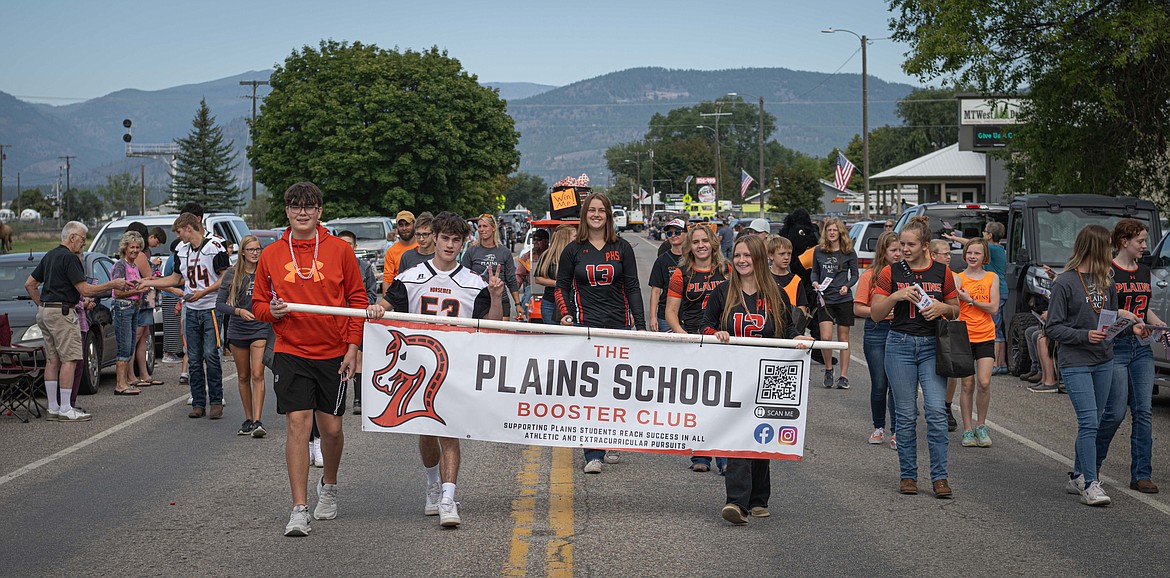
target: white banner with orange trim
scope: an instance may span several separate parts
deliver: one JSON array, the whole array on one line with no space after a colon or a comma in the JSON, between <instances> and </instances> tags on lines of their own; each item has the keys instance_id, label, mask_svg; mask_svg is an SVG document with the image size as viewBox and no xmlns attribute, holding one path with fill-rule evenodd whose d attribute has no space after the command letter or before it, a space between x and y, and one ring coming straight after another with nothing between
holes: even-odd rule
<instances>
[{"instance_id":1,"label":"white banner with orange trim","mask_svg":"<svg viewBox=\"0 0 1170 578\"><path fill-rule=\"evenodd\" d=\"M697 343L591 334L572 327L578 334L541 334L397 320L378 320L365 323L362 375L362 430L440 436L519 444L625 450L675 454L801 460L805 440L810 370L810 352L786 347L722 344L709 337Z\"/></svg>"}]
</instances>

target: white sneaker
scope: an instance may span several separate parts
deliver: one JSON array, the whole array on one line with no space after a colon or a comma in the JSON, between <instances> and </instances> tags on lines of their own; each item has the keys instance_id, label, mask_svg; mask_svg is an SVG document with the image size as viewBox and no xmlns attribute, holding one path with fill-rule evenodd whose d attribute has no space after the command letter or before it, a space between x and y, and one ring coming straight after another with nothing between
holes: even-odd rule
<instances>
[{"instance_id":1,"label":"white sneaker","mask_svg":"<svg viewBox=\"0 0 1170 578\"><path fill-rule=\"evenodd\" d=\"M878 427L880 428L875 428L872 434L868 439L868 444L878 445L882 444L884 440L884 428Z\"/></svg>"},{"instance_id":2,"label":"white sneaker","mask_svg":"<svg viewBox=\"0 0 1170 578\"><path fill-rule=\"evenodd\" d=\"M190 396L188 398L186 401L186 405L192 405L193 403L193 396L188 395Z\"/></svg>"},{"instance_id":3,"label":"white sneaker","mask_svg":"<svg viewBox=\"0 0 1170 578\"><path fill-rule=\"evenodd\" d=\"M1089 483L1081 493L1081 503L1092 506L1103 506L1111 504L1111 499L1105 493L1099 481L1095 480Z\"/></svg>"},{"instance_id":4,"label":"white sneaker","mask_svg":"<svg viewBox=\"0 0 1170 578\"><path fill-rule=\"evenodd\" d=\"M445 527L458 527L461 523L461 519L459 515L456 502L449 498L443 498L439 504L439 508L440 526Z\"/></svg>"},{"instance_id":5,"label":"white sneaker","mask_svg":"<svg viewBox=\"0 0 1170 578\"><path fill-rule=\"evenodd\" d=\"M88 421L92 419L92 415L88 413L81 411L76 408L72 408L66 412L62 412L58 414L58 421L63 422L75 422Z\"/></svg>"},{"instance_id":6,"label":"white sneaker","mask_svg":"<svg viewBox=\"0 0 1170 578\"><path fill-rule=\"evenodd\" d=\"M620 462L620 455L618 451L614 450L606 450L604 460L608 464L616 464Z\"/></svg>"},{"instance_id":7,"label":"white sneaker","mask_svg":"<svg viewBox=\"0 0 1170 578\"><path fill-rule=\"evenodd\" d=\"M317 439L310 442L310 455L311 465L315 467L322 468L324 467L323 454L322 456L320 445L320 439Z\"/></svg>"},{"instance_id":8,"label":"white sneaker","mask_svg":"<svg viewBox=\"0 0 1170 578\"><path fill-rule=\"evenodd\" d=\"M1070 478L1066 486L1066 493L1073 494L1082 494L1085 489L1084 476L1081 474L1076 474L1075 477L1071 471L1069 475Z\"/></svg>"},{"instance_id":9,"label":"white sneaker","mask_svg":"<svg viewBox=\"0 0 1170 578\"><path fill-rule=\"evenodd\" d=\"M440 511L440 504L442 497L442 489L439 483L429 484L425 492L425 500L424 514L430 516L439 515Z\"/></svg>"},{"instance_id":10,"label":"white sneaker","mask_svg":"<svg viewBox=\"0 0 1170 578\"><path fill-rule=\"evenodd\" d=\"M330 520L336 518L337 514L337 484L325 484L322 478L317 487L318 501L313 513L313 517L318 520Z\"/></svg>"},{"instance_id":11,"label":"white sneaker","mask_svg":"<svg viewBox=\"0 0 1170 578\"><path fill-rule=\"evenodd\" d=\"M310 522L310 518L307 506L300 505L293 508L288 524L286 524L284 536L299 537L308 536L311 531Z\"/></svg>"},{"instance_id":12,"label":"white sneaker","mask_svg":"<svg viewBox=\"0 0 1170 578\"><path fill-rule=\"evenodd\" d=\"M596 459L587 462L584 467L583 471L587 474L597 474L601 473L602 469L602 460Z\"/></svg>"},{"instance_id":13,"label":"white sneaker","mask_svg":"<svg viewBox=\"0 0 1170 578\"><path fill-rule=\"evenodd\" d=\"M57 410L47 409L44 419L46 421L59 421L60 417L60 414Z\"/></svg>"}]
</instances>

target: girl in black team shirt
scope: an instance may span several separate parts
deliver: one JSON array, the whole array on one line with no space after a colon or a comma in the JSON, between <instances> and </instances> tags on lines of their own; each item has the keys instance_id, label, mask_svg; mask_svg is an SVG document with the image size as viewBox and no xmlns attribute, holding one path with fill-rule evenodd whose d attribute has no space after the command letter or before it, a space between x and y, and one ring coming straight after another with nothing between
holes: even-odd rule
<instances>
[{"instance_id":1,"label":"girl in black team shirt","mask_svg":"<svg viewBox=\"0 0 1170 578\"><path fill-rule=\"evenodd\" d=\"M715 336L721 342L728 343L731 336L810 339L806 337L796 337L789 309L778 286L773 280L768 267L767 250L764 241L755 235L748 235L736 240L732 252L732 271L728 282L721 284L711 292L704 313L702 333ZM748 522L748 515L767 518L770 514L767 506L770 495L770 465L767 459L729 458L725 473L726 502L721 512L722 518L739 526Z\"/></svg>"},{"instance_id":2,"label":"girl in black team shirt","mask_svg":"<svg viewBox=\"0 0 1170 578\"><path fill-rule=\"evenodd\" d=\"M589 194L582 203L576 241L569 244L562 253L557 268L556 301L562 325L575 325L594 328L646 330L646 326L635 255L630 244L617 236L613 218L612 204L606 194L595 192ZM607 463L617 463L619 459L616 451L585 449L585 473L601 473L603 459Z\"/></svg>"},{"instance_id":3,"label":"girl in black team shirt","mask_svg":"<svg viewBox=\"0 0 1170 578\"><path fill-rule=\"evenodd\" d=\"M679 266L673 272L668 282L665 318L673 332L695 334L700 332L709 295L717 287L727 281L728 265L719 249L717 236L710 225L701 222L690 227L683 240ZM697 472L705 472L710 469L711 456L691 456L691 470ZM717 469L722 473L726 466L726 459L717 458Z\"/></svg>"},{"instance_id":4,"label":"girl in black team shirt","mask_svg":"<svg viewBox=\"0 0 1170 578\"><path fill-rule=\"evenodd\" d=\"M935 372L936 336L938 320L943 317L954 319L959 316L958 295L953 276L947 266L930 258L928 248L932 233L926 217L914 217L901 229L899 241L904 261L886 266L878 274L869 317L875 322L883 321L893 310L885 351L886 372L894 397L896 409L896 431L900 470L900 494L917 494L917 393L920 385L923 396L923 406L927 427L933 489L937 498L950 499L953 494L948 482L947 461L948 442L945 406L946 380Z\"/></svg>"}]
</instances>

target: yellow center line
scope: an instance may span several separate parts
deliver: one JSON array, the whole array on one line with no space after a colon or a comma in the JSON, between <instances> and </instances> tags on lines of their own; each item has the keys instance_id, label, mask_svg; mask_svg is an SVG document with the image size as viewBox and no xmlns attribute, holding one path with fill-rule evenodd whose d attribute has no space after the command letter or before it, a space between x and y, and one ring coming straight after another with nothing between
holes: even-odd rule
<instances>
[{"instance_id":1,"label":"yellow center line","mask_svg":"<svg viewBox=\"0 0 1170 578\"><path fill-rule=\"evenodd\" d=\"M549 540L547 546L547 576L572 576L573 548L571 540L574 533L574 509L573 460L571 448L556 447L552 451L552 464L549 483L549 524L553 535Z\"/></svg>"},{"instance_id":2,"label":"yellow center line","mask_svg":"<svg viewBox=\"0 0 1170 578\"><path fill-rule=\"evenodd\" d=\"M532 535L541 461L542 448L537 446L529 446L522 452L523 466L516 476L520 489L519 495L512 501L512 516L514 520L514 526L508 562L502 570L504 576L524 576L527 572L527 558L529 550L529 542Z\"/></svg>"}]
</instances>

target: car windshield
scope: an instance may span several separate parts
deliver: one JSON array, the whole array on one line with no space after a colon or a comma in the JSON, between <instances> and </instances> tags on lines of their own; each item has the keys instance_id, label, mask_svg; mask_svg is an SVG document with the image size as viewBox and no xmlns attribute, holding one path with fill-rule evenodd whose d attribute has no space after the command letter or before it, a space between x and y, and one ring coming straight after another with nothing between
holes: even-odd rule
<instances>
[{"instance_id":1,"label":"car windshield","mask_svg":"<svg viewBox=\"0 0 1170 578\"><path fill-rule=\"evenodd\" d=\"M346 230L354 233L358 240L385 240L386 235L384 225L380 222L368 222L366 223L340 223L334 226L339 231Z\"/></svg>"},{"instance_id":2,"label":"car windshield","mask_svg":"<svg viewBox=\"0 0 1170 578\"><path fill-rule=\"evenodd\" d=\"M1055 267L1063 267L1071 254L1077 234L1085 227L1091 224L1098 224L1110 230L1114 228L1116 222L1124 218L1137 219L1150 228L1152 220L1152 212L1140 210L1130 214L1121 208L1093 207L1063 207L1060 211L1055 213L1044 210L1036 210L1037 241L1038 247L1031 257L1033 261Z\"/></svg>"},{"instance_id":3,"label":"car windshield","mask_svg":"<svg viewBox=\"0 0 1170 578\"><path fill-rule=\"evenodd\" d=\"M127 226L110 226L101 232L100 236L96 239L94 244L91 249L92 251L111 256L117 256L120 239L127 230Z\"/></svg>"},{"instance_id":4,"label":"car windshield","mask_svg":"<svg viewBox=\"0 0 1170 578\"><path fill-rule=\"evenodd\" d=\"M24 283L38 264L37 260L30 261L23 260L18 262L13 262L0 264L0 300L8 301L15 300L25 300L29 299L24 287Z\"/></svg>"},{"instance_id":5,"label":"car windshield","mask_svg":"<svg viewBox=\"0 0 1170 578\"><path fill-rule=\"evenodd\" d=\"M1007 210L974 209L958 207L930 207L923 214L928 217L931 230L935 239L940 238L943 233L956 235L968 239L980 237L986 224L993 220L1007 225ZM912 215L907 212L898 222L898 231L907 223Z\"/></svg>"}]
</instances>

